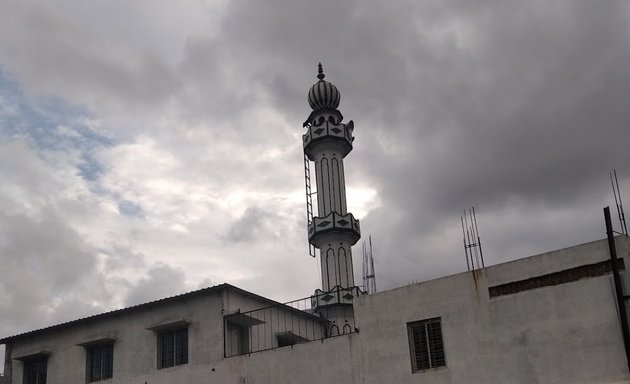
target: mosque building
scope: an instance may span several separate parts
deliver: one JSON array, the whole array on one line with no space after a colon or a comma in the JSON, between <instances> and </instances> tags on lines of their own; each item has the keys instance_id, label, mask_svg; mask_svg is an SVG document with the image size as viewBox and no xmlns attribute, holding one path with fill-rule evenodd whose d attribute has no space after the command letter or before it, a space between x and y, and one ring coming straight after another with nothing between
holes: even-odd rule
<instances>
[{"instance_id":1,"label":"mosque building","mask_svg":"<svg viewBox=\"0 0 630 384\"><path fill-rule=\"evenodd\" d=\"M303 383L359 384L406 383L630 383L630 340L625 312L625 264L630 261L630 239L623 235L554 251L375 293L357 285L352 260L352 247L361 237L360 222L347 210L344 159L353 149L354 122L344 120L339 109L341 95L336 86L326 80L320 63L316 82L308 91L308 102L312 110L304 124L303 145L306 169L308 236L312 254L319 254L322 282L311 296L283 304L228 284L224 284L92 316L0 339L6 350L2 384L75 384L105 381L109 384L219 383L224 384ZM310 168L314 168L316 193L311 191ZM316 195L316 213L312 199Z\"/></svg>"}]
</instances>

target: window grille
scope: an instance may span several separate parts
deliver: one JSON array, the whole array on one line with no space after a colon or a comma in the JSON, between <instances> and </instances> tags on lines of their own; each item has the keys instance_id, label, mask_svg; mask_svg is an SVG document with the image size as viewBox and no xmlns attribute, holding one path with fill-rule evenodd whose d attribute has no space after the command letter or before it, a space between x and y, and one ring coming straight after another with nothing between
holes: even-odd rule
<instances>
[{"instance_id":1,"label":"window grille","mask_svg":"<svg viewBox=\"0 0 630 384\"><path fill-rule=\"evenodd\" d=\"M409 323L408 324L408 331L411 357L412 367L412 372L416 372L439 367L446 366L445 354L441 326L441 322L440 318L435 318Z\"/></svg>"},{"instance_id":2,"label":"window grille","mask_svg":"<svg viewBox=\"0 0 630 384\"><path fill-rule=\"evenodd\" d=\"M109 379L113 377L113 344L103 344L92 346L87 348L87 381L92 382Z\"/></svg>"},{"instance_id":3,"label":"window grille","mask_svg":"<svg viewBox=\"0 0 630 384\"><path fill-rule=\"evenodd\" d=\"M180 365L188 363L188 328L183 328L181 329L169 330L158 333L158 369Z\"/></svg>"},{"instance_id":4,"label":"window grille","mask_svg":"<svg viewBox=\"0 0 630 384\"><path fill-rule=\"evenodd\" d=\"M47 368L47 364L48 356L39 356L28 360L24 362L24 377L23 384L46 384Z\"/></svg>"}]
</instances>

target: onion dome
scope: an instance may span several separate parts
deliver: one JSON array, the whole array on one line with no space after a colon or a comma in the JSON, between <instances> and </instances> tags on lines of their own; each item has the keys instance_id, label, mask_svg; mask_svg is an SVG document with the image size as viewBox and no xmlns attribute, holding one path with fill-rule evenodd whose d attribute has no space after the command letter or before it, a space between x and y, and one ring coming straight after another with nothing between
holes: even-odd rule
<instances>
[{"instance_id":1,"label":"onion dome","mask_svg":"<svg viewBox=\"0 0 630 384\"><path fill-rule=\"evenodd\" d=\"M338 108L340 101L340 94L335 85L329 82L323 80L325 76L320 62L318 65L318 73L317 78L320 80L312 86L308 94L308 101L310 106L314 111L329 110L335 110Z\"/></svg>"}]
</instances>

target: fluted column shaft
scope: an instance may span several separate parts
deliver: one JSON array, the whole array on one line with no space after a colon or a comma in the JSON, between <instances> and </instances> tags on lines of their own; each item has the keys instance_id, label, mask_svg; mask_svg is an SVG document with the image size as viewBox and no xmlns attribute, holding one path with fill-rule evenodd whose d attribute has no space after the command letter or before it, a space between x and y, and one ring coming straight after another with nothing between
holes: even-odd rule
<instances>
[{"instance_id":1,"label":"fluted column shaft","mask_svg":"<svg viewBox=\"0 0 630 384\"><path fill-rule=\"evenodd\" d=\"M346 197L345 182L343 158L338 151L330 150L326 150L319 153L315 156L315 168L317 187L317 196L318 216L323 217L333 212L343 214L347 214Z\"/></svg>"}]
</instances>

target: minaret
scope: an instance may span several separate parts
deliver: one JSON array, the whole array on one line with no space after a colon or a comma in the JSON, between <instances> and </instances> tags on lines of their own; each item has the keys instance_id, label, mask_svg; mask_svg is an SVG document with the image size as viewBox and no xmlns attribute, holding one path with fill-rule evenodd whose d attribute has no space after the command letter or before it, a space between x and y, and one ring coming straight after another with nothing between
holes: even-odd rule
<instances>
[{"instance_id":1,"label":"minaret","mask_svg":"<svg viewBox=\"0 0 630 384\"><path fill-rule=\"evenodd\" d=\"M313 111L304 124L308 131L303 136L304 152L307 158L314 163L316 180L317 202L317 214L308 227L309 243L320 250L321 260L322 289L316 291L312 301L315 307L351 304L353 298L360 293L354 281L351 246L357 243L360 238L359 222L351 213L347 212L344 170L343 160L352 149L354 124L351 120L346 124L342 123L343 117L338 108L340 101L340 93L333 84L324 80L325 76L320 62L317 76L319 80L309 89L308 102Z\"/></svg>"}]
</instances>

